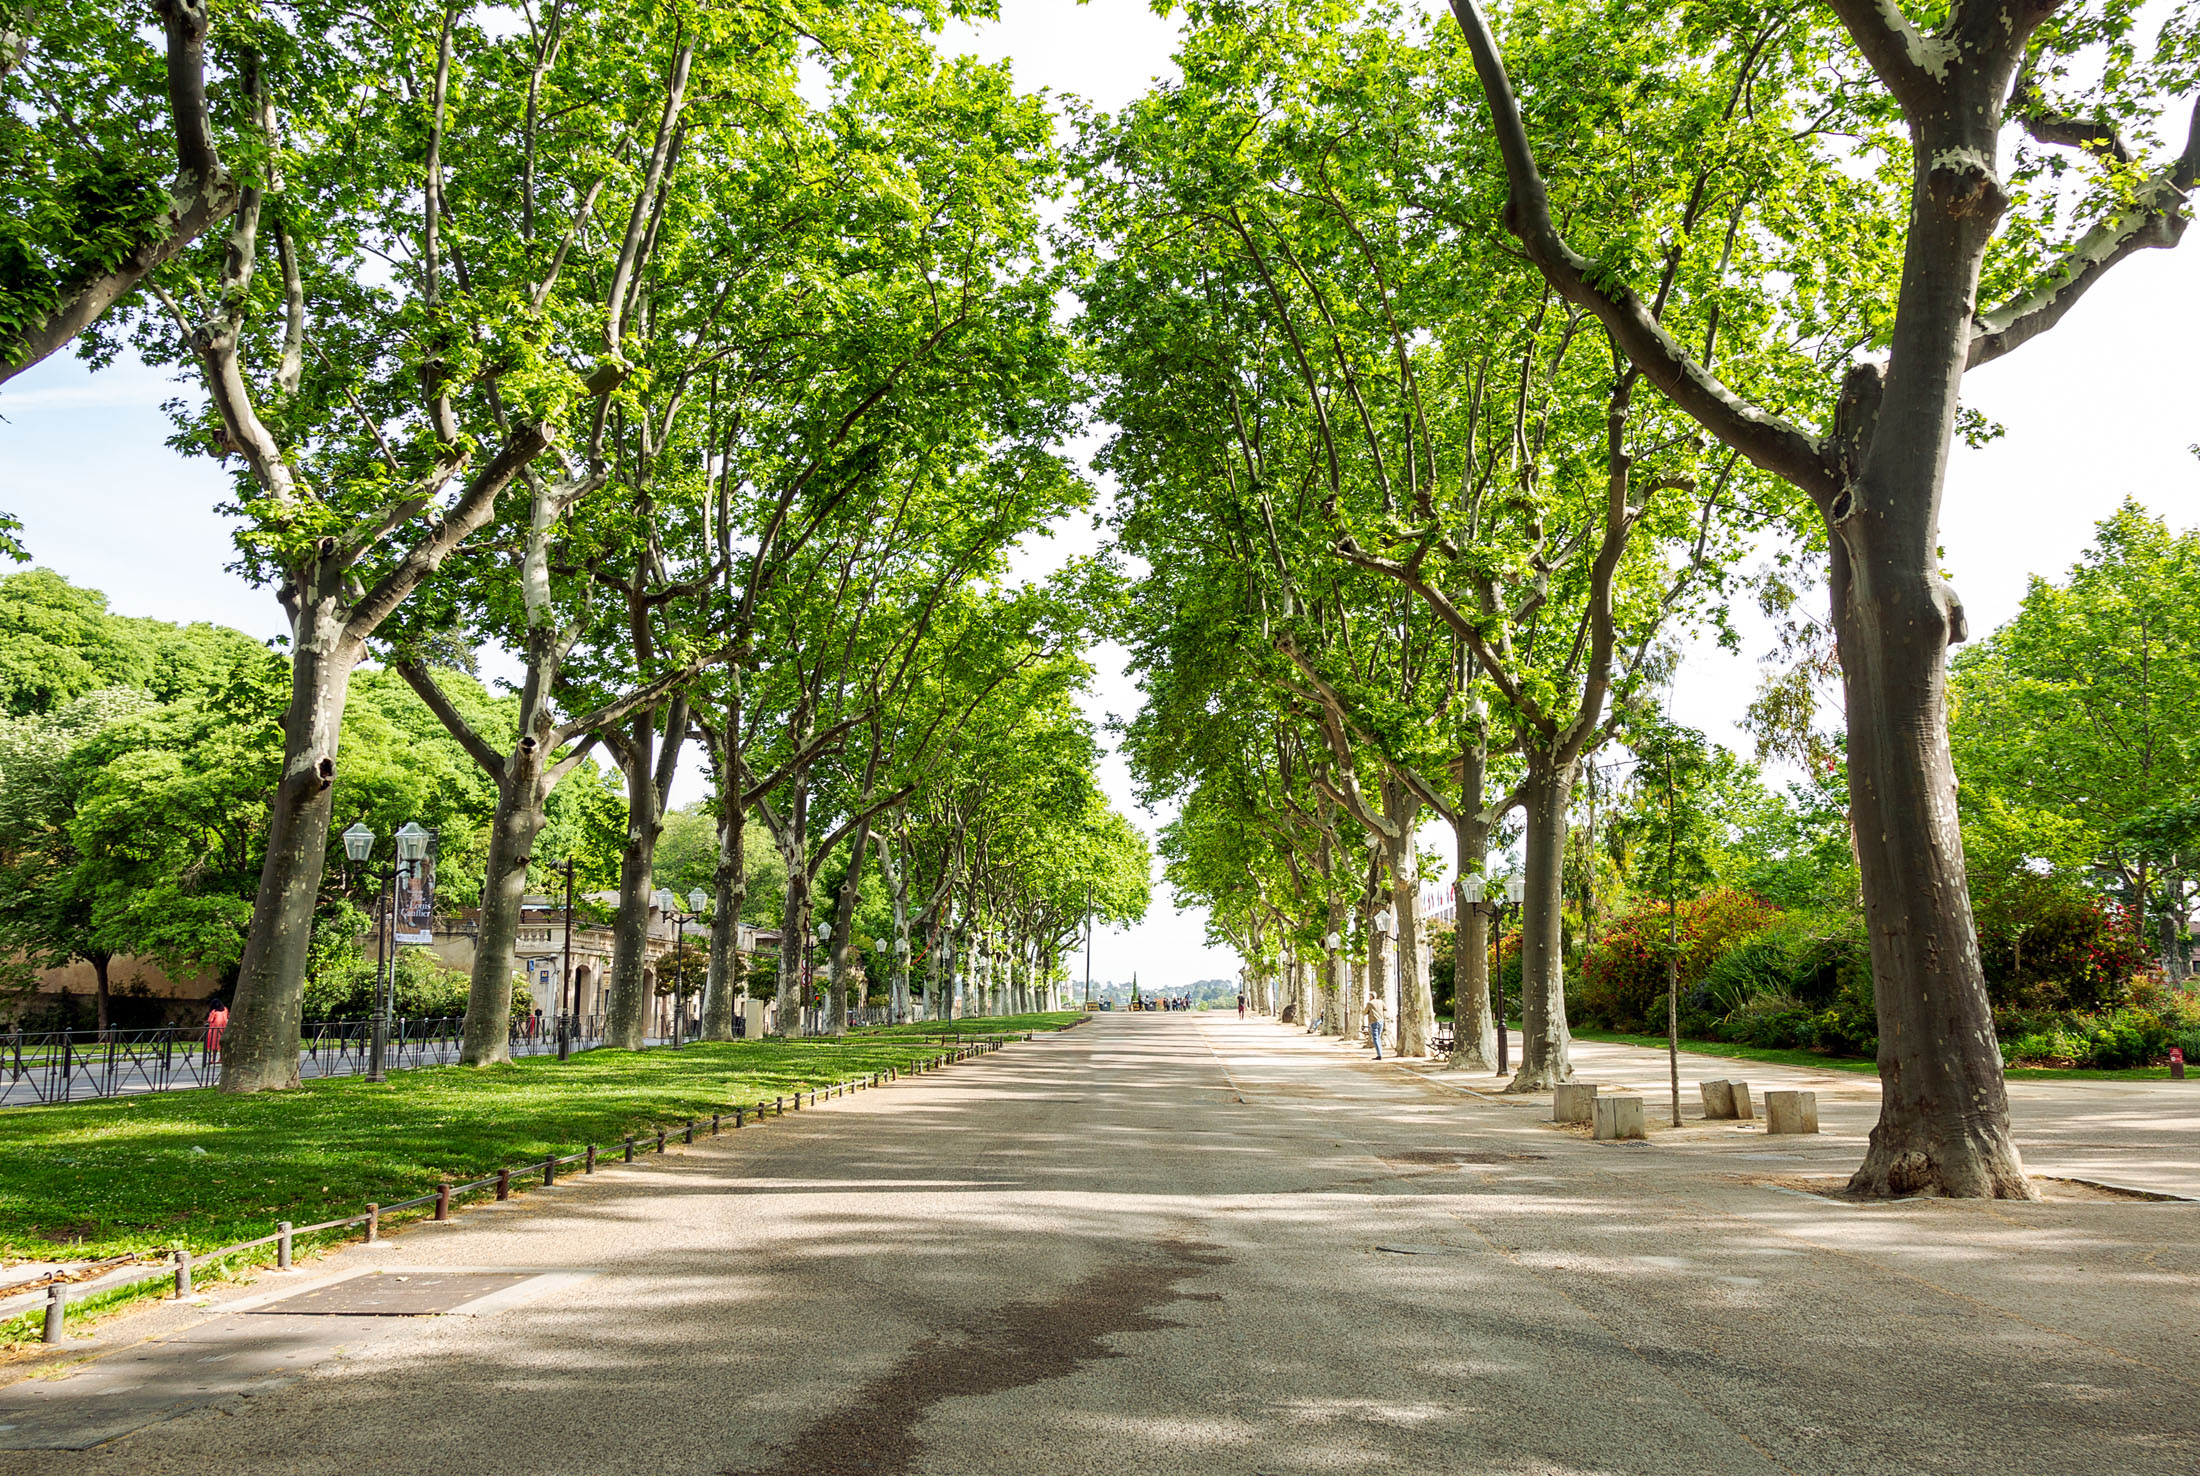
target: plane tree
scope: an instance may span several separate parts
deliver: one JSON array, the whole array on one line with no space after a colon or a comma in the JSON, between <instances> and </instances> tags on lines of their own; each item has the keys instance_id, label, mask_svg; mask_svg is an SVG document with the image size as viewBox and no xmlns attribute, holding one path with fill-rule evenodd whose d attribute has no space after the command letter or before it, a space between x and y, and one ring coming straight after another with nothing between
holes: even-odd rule
<instances>
[{"instance_id":1,"label":"plane tree","mask_svg":"<svg viewBox=\"0 0 2200 1476\"><path fill-rule=\"evenodd\" d=\"M1554 292L1594 318L1646 380L1732 451L1806 495L1826 530L1831 604L1844 684L1852 810L1872 950L1883 1092L1881 1116L1851 1187L1864 1194L2035 1198L2013 1138L1969 895L1946 730L1946 650L1969 635L1961 602L1940 571L1938 517L1965 374L2041 338L2119 262L2180 240L2200 167L2200 54L2189 9L2168 13L2149 47L2138 8L1969 0L1933 7L1832 0L1826 12L1707 12L1689 26L1646 25L1634 7L1510 5L1495 28L1475 0L1452 0L1475 70L1506 185L1501 219ZM1791 142L1779 209L1754 212L1740 238L1767 243L1779 273L1722 261L1722 280L1777 288L1784 327L1804 350L1725 360L1654 313L1660 261L1715 247L1733 229L1715 216L1666 214L1575 195L1607 167L1609 152L1577 132L1583 98L1613 73L1675 79L1785 52L1797 62L1746 91L1747 111ZM1605 116L1624 118L1632 99L1604 99Z\"/></svg>"}]
</instances>

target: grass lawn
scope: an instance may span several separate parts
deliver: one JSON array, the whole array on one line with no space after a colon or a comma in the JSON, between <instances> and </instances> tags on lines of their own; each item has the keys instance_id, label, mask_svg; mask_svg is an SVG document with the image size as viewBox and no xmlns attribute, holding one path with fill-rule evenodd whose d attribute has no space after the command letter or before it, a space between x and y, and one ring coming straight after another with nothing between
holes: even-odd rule
<instances>
[{"instance_id":1,"label":"grass lawn","mask_svg":"<svg viewBox=\"0 0 2200 1476\"><path fill-rule=\"evenodd\" d=\"M1721 1042L1682 1039L1680 1049L1697 1054L1814 1069L1877 1075L1876 1061L1836 1057L1808 1050L1764 1048ZM2005 1069L2009 1080L2168 1080L2170 1069L2166 1066L2108 1069L2011 1066ZM1666 1037L1576 1028L1570 1032L1579 1039L1639 1046L1661 1050L1666 1047Z\"/></svg>"},{"instance_id":2,"label":"grass lawn","mask_svg":"<svg viewBox=\"0 0 2200 1476\"><path fill-rule=\"evenodd\" d=\"M355 1077L309 1080L293 1090L236 1097L202 1089L0 1112L0 1255L11 1259L94 1258L181 1244L199 1252L269 1233L281 1219L303 1224L362 1212L367 1201L390 1203L594 1142L608 1151L626 1135L861 1077L928 1058L941 1049L934 1037L958 1027L967 1035L1049 1027L1069 1018L1032 1016L863 1033L842 1041L740 1042L638 1052L588 1051L563 1064L546 1055L487 1069L454 1067L407 1070L378 1087Z\"/></svg>"}]
</instances>

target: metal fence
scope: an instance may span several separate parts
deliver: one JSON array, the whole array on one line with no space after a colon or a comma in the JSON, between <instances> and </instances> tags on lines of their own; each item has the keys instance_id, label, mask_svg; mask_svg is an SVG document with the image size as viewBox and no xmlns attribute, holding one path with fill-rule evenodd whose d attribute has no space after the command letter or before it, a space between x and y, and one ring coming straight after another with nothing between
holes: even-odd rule
<instances>
[{"instance_id":1,"label":"metal fence","mask_svg":"<svg viewBox=\"0 0 2200 1476\"><path fill-rule=\"evenodd\" d=\"M0 1036L0 1108L96 1099L216 1085L220 1076L219 1034L201 1026L129 1030L15 1031ZM302 1078L362 1075L368 1068L372 1021L309 1022L302 1031L299 1070ZM464 1017L393 1019L384 1061L387 1071L453 1064L461 1058ZM532 1015L510 1023L509 1048L514 1056L554 1054L559 1050L558 1021ZM597 1013L574 1018L572 1050L590 1049L602 1044L607 1016ZM681 1022L679 1036L672 1035L674 1021L668 1013L651 1022L659 1033L646 1037L644 1047L694 1041L693 1020ZM849 1028L877 1028L891 1023L885 1007L867 1007L849 1011ZM831 1039L825 1020L805 1014L799 1025L801 1037Z\"/></svg>"},{"instance_id":2,"label":"metal fence","mask_svg":"<svg viewBox=\"0 0 2200 1476\"><path fill-rule=\"evenodd\" d=\"M219 1076L219 1033L200 1026L132 1030L12 1032L0 1037L0 1106L54 1103L215 1085ZM363 1074L367 1070L372 1028L371 1021L331 1021L306 1024L301 1039L299 1074L308 1078ZM385 1060L387 1070L456 1063L463 1044L463 1016L431 1019L392 1019ZM531 1018L511 1024L509 1043L513 1055L553 1054L559 1049L556 1022ZM578 1019L573 1048L582 1049L601 1043L604 1017L592 1014Z\"/></svg>"}]
</instances>

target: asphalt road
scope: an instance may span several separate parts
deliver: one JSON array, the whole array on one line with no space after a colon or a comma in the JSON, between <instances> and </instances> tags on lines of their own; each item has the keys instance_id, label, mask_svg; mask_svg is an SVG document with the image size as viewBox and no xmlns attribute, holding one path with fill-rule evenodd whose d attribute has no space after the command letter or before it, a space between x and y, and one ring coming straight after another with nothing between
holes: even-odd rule
<instances>
[{"instance_id":1,"label":"asphalt road","mask_svg":"<svg viewBox=\"0 0 2200 1476\"><path fill-rule=\"evenodd\" d=\"M1071 1031L706 1143L334 1256L284 1284L270 1277L205 1309L173 1308L112 1324L72 1375L0 1386L0 1444L68 1445L144 1425L87 1450L0 1451L0 1472L621 1472L742 1476L1409 1473L2107 1472L2200 1470L2200 1360L2195 1335L2200 1204L2140 1201L1848 1206L1794 1187L1854 1165L1866 1116L1836 1108L1824 1138L1769 1140L1753 1128L1695 1123L1643 1145L1599 1145L1546 1124L1547 1102L1491 1099L1274 1025L1199 1014L1111 1015ZM290 1317L235 1308L343 1273L402 1275L456 1267L561 1270L465 1317Z\"/></svg>"}]
</instances>

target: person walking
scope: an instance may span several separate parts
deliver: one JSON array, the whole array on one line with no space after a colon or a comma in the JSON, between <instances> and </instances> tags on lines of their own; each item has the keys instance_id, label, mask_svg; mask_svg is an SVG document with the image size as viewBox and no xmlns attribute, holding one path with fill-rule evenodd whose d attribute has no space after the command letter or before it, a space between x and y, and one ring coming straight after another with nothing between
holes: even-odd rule
<instances>
[{"instance_id":1,"label":"person walking","mask_svg":"<svg viewBox=\"0 0 2200 1476\"><path fill-rule=\"evenodd\" d=\"M1370 1033L1377 1061L1383 1059L1382 1050L1383 1027L1386 1022L1387 1000L1378 992L1370 997L1367 1011Z\"/></svg>"},{"instance_id":2,"label":"person walking","mask_svg":"<svg viewBox=\"0 0 2200 1476\"><path fill-rule=\"evenodd\" d=\"M221 996L215 995L210 1002L206 1023L205 1045L207 1058L211 1061L218 1061L222 1037L230 1018L226 1002Z\"/></svg>"},{"instance_id":3,"label":"person walking","mask_svg":"<svg viewBox=\"0 0 2200 1476\"><path fill-rule=\"evenodd\" d=\"M1237 996L1237 1009L1240 1020L1243 1021L1246 1017L1246 998L1244 992L1239 992Z\"/></svg>"}]
</instances>

